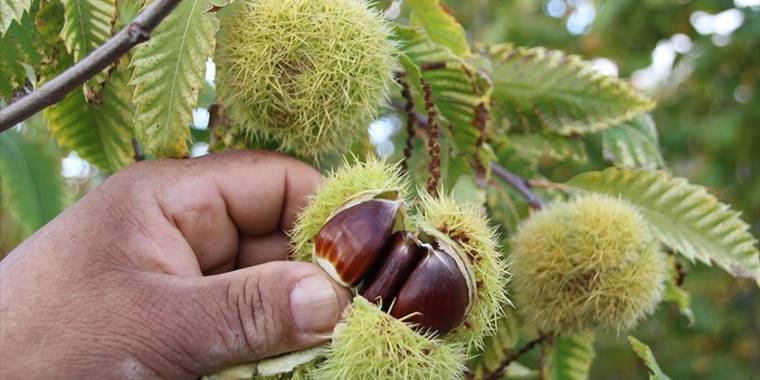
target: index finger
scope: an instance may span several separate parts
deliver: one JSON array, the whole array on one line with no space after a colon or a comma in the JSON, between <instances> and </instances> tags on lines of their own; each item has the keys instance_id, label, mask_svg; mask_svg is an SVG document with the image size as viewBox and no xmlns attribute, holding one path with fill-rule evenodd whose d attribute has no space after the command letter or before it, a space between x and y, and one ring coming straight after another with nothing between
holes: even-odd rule
<instances>
[{"instance_id":1,"label":"index finger","mask_svg":"<svg viewBox=\"0 0 760 380\"><path fill-rule=\"evenodd\" d=\"M150 226L146 228L162 246L163 255L175 256L173 252L191 249L202 272L234 263L239 250L241 237L263 236L291 229L301 208L307 204L307 196L313 192L322 179L321 175L311 166L279 153L263 151L237 151L214 154L194 159L158 162L147 168L143 178L148 177L158 206L163 218L150 219L155 220L163 219L169 222L162 226ZM283 241L282 252L275 252L272 256L285 258L287 246ZM171 266L186 267L188 263L174 262ZM175 259L189 256L177 252Z\"/></svg>"}]
</instances>

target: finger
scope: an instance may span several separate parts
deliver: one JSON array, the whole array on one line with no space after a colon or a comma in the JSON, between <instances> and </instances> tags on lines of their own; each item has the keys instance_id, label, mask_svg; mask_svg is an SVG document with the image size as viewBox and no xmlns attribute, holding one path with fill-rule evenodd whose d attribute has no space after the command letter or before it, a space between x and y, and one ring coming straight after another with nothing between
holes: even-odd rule
<instances>
[{"instance_id":1,"label":"finger","mask_svg":"<svg viewBox=\"0 0 760 380\"><path fill-rule=\"evenodd\" d=\"M310 166L281 154L262 151L238 151L210 155L196 159L161 162L145 165L121 175L121 182L136 181L146 184L154 195L155 207L152 215L140 218L146 224L143 228L156 243L158 248L145 253L153 259L161 262L151 267L165 268L164 272L182 274L200 275L235 262L239 247L239 235L259 236L290 229L298 213L321 180L319 173ZM195 271L190 270L194 267L188 260L195 260ZM184 268L173 272L172 268ZM255 259L247 257L246 262Z\"/></svg>"},{"instance_id":2,"label":"finger","mask_svg":"<svg viewBox=\"0 0 760 380\"><path fill-rule=\"evenodd\" d=\"M172 350L178 356L160 355L174 361L187 362L189 358L202 358L202 361L192 360L198 367L192 368L192 364L183 366L201 374L213 372L232 364L252 361L314 346L326 340L337 322L343 309L349 302L350 293L333 281L317 267L310 263L277 261L217 275L174 282L175 277L169 277L166 303L162 304L160 313L173 316L175 322L166 329L152 332L160 341L169 342L178 347Z\"/></svg>"},{"instance_id":3,"label":"finger","mask_svg":"<svg viewBox=\"0 0 760 380\"><path fill-rule=\"evenodd\" d=\"M238 253L237 263L237 267L242 268L256 265L271 261L282 260L286 260L288 256L289 242L288 238L284 232L280 231L276 231L266 235L258 236L241 236Z\"/></svg>"}]
</instances>

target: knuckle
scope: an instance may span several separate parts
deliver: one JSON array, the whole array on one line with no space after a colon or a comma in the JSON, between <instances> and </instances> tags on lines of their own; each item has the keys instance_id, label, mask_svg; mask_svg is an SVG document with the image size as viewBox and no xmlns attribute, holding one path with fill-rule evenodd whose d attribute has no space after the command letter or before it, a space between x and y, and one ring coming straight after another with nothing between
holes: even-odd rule
<instances>
[{"instance_id":1,"label":"knuckle","mask_svg":"<svg viewBox=\"0 0 760 380\"><path fill-rule=\"evenodd\" d=\"M236 291L232 286L228 298L232 304L238 317L237 323L240 329L243 342L250 353L255 357L262 357L273 348L273 343L279 341L283 333L279 323L277 323L276 306L269 298L263 295L268 293L262 288L263 284L257 277L252 276L245 279Z\"/></svg>"}]
</instances>

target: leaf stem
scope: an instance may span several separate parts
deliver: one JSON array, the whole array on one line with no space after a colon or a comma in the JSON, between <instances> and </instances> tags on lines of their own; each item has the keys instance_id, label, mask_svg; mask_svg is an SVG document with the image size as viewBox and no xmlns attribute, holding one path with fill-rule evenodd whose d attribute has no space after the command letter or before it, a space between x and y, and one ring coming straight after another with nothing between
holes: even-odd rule
<instances>
[{"instance_id":1,"label":"leaf stem","mask_svg":"<svg viewBox=\"0 0 760 380\"><path fill-rule=\"evenodd\" d=\"M83 59L30 94L12 103L0 111L0 133L33 115L39 111L60 101L69 93L106 68L117 60L134 46L149 39L151 33L166 16L179 4L181 0L157 0L152 3L127 26Z\"/></svg>"},{"instance_id":2,"label":"leaf stem","mask_svg":"<svg viewBox=\"0 0 760 380\"><path fill-rule=\"evenodd\" d=\"M529 202L531 209L536 210L540 210L543 206L543 201L532 189L532 187L529 181L511 172L496 162L492 162L491 167L493 173L505 181L516 190Z\"/></svg>"}]
</instances>

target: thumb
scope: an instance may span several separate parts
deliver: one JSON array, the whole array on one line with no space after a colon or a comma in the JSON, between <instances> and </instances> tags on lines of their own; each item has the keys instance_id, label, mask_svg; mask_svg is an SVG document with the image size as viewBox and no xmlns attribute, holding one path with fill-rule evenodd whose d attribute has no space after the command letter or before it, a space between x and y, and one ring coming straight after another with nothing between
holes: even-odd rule
<instances>
[{"instance_id":1,"label":"thumb","mask_svg":"<svg viewBox=\"0 0 760 380\"><path fill-rule=\"evenodd\" d=\"M252 361L314 346L328 339L344 308L350 300L350 292L336 283L318 267L310 263L274 261L217 275L190 279L176 279L177 283L172 285L175 291L166 292L181 302L169 300L168 304L178 308L171 315L183 316L182 327L167 332L172 335L168 339L184 349L174 352L186 352L186 365L182 367L194 375L208 374L234 364Z\"/></svg>"}]
</instances>

